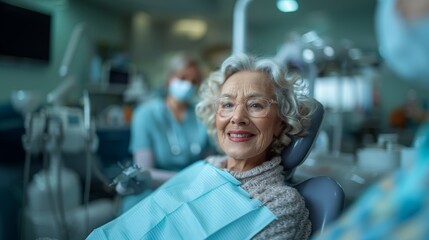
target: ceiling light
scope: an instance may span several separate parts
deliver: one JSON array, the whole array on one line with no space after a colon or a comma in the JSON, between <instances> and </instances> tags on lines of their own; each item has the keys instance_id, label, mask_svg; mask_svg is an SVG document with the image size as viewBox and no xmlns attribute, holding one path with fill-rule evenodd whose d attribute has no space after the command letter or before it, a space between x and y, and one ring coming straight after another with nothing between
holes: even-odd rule
<instances>
[{"instance_id":1,"label":"ceiling light","mask_svg":"<svg viewBox=\"0 0 429 240\"><path fill-rule=\"evenodd\" d=\"M172 32L177 35L180 35L185 36L193 40L197 40L201 38L206 34L207 30L207 23L201 20L191 19L183 19L181 20L176 21L172 27Z\"/></svg>"},{"instance_id":2,"label":"ceiling light","mask_svg":"<svg viewBox=\"0 0 429 240\"><path fill-rule=\"evenodd\" d=\"M296 0L277 0L277 7L280 11L285 12L293 12L298 10L299 6Z\"/></svg>"}]
</instances>

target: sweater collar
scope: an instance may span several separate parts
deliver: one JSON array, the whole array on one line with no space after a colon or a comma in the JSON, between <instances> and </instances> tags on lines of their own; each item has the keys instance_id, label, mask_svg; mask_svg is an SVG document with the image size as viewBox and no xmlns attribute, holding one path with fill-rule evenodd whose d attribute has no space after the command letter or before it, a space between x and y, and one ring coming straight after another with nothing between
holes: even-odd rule
<instances>
[{"instance_id":1,"label":"sweater collar","mask_svg":"<svg viewBox=\"0 0 429 240\"><path fill-rule=\"evenodd\" d=\"M263 162L262 164L255 167L249 170L241 172L237 172L232 170L224 169L224 170L228 172L236 178L240 180L241 179L247 178L259 175L266 172L271 171L277 167L281 167L281 171L283 170L283 166L280 166L281 161L281 157L280 156L276 156L271 159L271 160Z\"/></svg>"}]
</instances>

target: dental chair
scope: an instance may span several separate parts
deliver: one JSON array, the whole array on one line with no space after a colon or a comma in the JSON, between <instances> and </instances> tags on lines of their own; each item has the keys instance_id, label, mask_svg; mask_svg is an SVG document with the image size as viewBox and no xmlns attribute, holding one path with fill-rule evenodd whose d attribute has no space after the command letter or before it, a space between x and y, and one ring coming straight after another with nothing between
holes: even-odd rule
<instances>
[{"instance_id":1,"label":"dental chair","mask_svg":"<svg viewBox=\"0 0 429 240\"><path fill-rule=\"evenodd\" d=\"M325 176L319 176L308 179L298 183L294 181L293 173L298 166L304 162L310 151L312 146L316 139L324 116L324 106L316 100L317 108L311 119L312 123L307 135L302 137L293 137L290 145L282 151L282 162L285 171L291 171L291 177L288 181L300 192L304 199L309 212L309 217L312 224L312 235L317 232L323 232L324 228L331 222L335 220L342 212L344 208L344 192L341 186L332 178Z\"/></svg>"}]
</instances>

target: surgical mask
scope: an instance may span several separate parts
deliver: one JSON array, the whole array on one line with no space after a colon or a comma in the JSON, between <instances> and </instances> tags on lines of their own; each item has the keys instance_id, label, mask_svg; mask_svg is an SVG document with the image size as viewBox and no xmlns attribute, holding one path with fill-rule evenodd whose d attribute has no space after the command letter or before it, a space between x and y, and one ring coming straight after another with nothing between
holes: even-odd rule
<instances>
[{"instance_id":1,"label":"surgical mask","mask_svg":"<svg viewBox=\"0 0 429 240\"><path fill-rule=\"evenodd\" d=\"M171 82L169 86L169 94L173 96L176 99L180 101L186 102L191 101L193 97L195 92L195 87L188 81L177 78L174 78Z\"/></svg>"},{"instance_id":2,"label":"surgical mask","mask_svg":"<svg viewBox=\"0 0 429 240\"><path fill-rule=\"evenodd\" d=\"M396 1L392 0L379 0L376 15L376 31L381 54L388 66L399 75L408 81L419 82L428 86L429 84L429 16L407 21L402 17L396 8Z\"/></svg>"}]
</instances>

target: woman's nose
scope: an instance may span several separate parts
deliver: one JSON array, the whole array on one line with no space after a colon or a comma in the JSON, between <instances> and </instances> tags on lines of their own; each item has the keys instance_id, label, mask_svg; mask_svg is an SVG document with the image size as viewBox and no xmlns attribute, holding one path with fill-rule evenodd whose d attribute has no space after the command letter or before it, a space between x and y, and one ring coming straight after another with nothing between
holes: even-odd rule
<instances>
[{"instance_id":1,"label":"woman's nose","mask_svg":"<svg viewBox=\"0 0 429 240\"><path fill-rule=\"evenodd\" d=\"M231 118L231 123L239 125L247 125L249 122L249 117L247 112L246 112L244 104L239 104L235 109Z\"/></svg>"}]
</instances>

